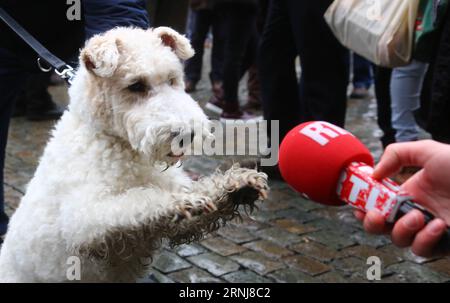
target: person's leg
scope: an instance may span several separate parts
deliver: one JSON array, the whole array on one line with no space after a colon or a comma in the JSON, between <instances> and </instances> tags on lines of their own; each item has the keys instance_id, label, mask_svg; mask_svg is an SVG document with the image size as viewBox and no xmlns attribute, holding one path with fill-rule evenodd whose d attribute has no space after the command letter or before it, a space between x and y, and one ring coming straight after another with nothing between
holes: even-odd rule
<instances>
[{"instance_id":1,"label":"person's leg","mask_svg":"<svg viewBox=\"0 0 450 303\"><path fill-rule=\"evenodd\" d=\"M195 18L195 10L194 10L191 8L189 8L188 13L185 36L190 40L192 39L192 33L194 32Z\"/></svg>"},{"instance_id":2,"label":"person's leg","mask_svg":"<svg viewBox=\"0 0 450 303\"><path fill-rule=\"evenodd\" d=\"M261 89L260 82L258 76L257 65L255 64L250 66L248 70L248 75L247 86L248 94L247 103L243 107L244 110L251 112L253 112L261 110Z\"/></svg>"},{"instance_id":3,"label":"person's leg","mask_svg":"<svg viewBox=\"0 0 450 303\"><path fill-rule=\"evenodd\" d=\"M380 128L383 132L383 136L381 138L381 142L384 149L390 144L395 143L395 131L392 126L391 117L391 103L390 88L391 74L392 70L388 68L378 67L374 67L374 73L375 93L377 104L377 121Z\"/></svg>"},{"instance_id":4,"label":"person's leg","mask_svg":"<svg viewBox=\"0 0 450 303\"><path fill-rule=\"evenodd\" d=\"M224 56L223 82L224 100L224 110L221 117L225 119L246 119L245 113L242 113L239 107L238 93L238 89L244 57L245 50L251 35L251 26L255 24L256 12L256 8L251 5L231 3L227 3L217 7L225 30L227 34L225 39Z\"/></svg>"},{"instance_id":5,"label":"person's leg","mask_svg":"<svg viewBox=\"0 0 450 303\"><path fill-rule=\"evenodd\" d=\"M7 51L0 48L0 235L4 235L6 233L8 222L8 218L5 212L4 180L5 156L8 134L9 124L13 109L14 99L19 92L26 78L24 73L20 72L16 58Z\"/></svg>"},{"instance_id":6,"label":"person's leg","mask_svg":"<svg viewBox=\"0 0 450 303\"><path fill-rule=\"evenodd\" d=\"M249 38L246 46L242 62L240 73L241 79L245 74L250 68L250 67L254 65L256 61L258 51L259 39L259 35L257 31L256 23L256 19L255 17L255 22L251 25Z\"/></svg>"},{"instance_id":7,"label":"person's leg","mask_svg":"<svg viewBox=\"0 0 450 303\"><path fill-rule=\"evenodd\" d=\"M63 109L56 105L52 97L48 92L47 89L50 83L50 73L38 73L30 76L27 81L23 95L23 101L26 105L26 118L31 121L36 121L55 120L60 118L63 112Z\"/></svg>"},{"instance_id":8,"label":"person's leg","mask_svg":"<svg viewBox=\"0 0 450 303\"><path fill-rule=\"evenodd\" d=\"M259 41L259 33L258 35L256 20L254 26L253 24L252 32L247 45L246 49L245 54L241 68L241 77L243 77L247 72L248 76L247 81L247 86L248 96L246 104L243 106L243 110L253 113L261 109L260 92L260 85L259 80L257 74L257 67L256 63Z\"/></svg>"},{"instance_id":9,"label":"person's leg","mask_svg":"<svg viewBox=\"0 0 450 303\"><path fill-rule=\"evenodd\" d=\"M185 33L187 16L189 4L189 0L161 0L157 1L151 1L147 6L150 13L151 18L153 27L168 26L181 33Z\"/></svg>"},{"instance_id":10,"label":"person's leg","mask_svg":"<svg viewBox=\"0 0 450 303\"><path fill-rule=\"evenodd\" d=\"M0 235L4 235L7 231L8 219L7 215L5 214L4 185L4 174L5 154L8 135L9 124L12 113L13 105L13 100L12 96L2 96L0 99L0 183L1 181L0 188ZM5 88L4 85L9 81L3 81L4 77L0 77L0 92L3 92Z\"/></svg>"},{"instance_id":11,"label":"person's leg","mask_svg":"<svg viewBox=\"0 0 450 303\"><path fill-rule=\"evenodd\" d=\"M420 106L420 96L422 88L422 85L427 69L428 64L413 60L412 63L406 66L393 69L390 86L392 115L392 125L396 132L396 141L401 142L414 141L418 139L419 132L417 124L415 120L414 113Z\"/></svg>"},{"instance_id":12,"label":"person's leg","mask_svg":"<svg viewBox=\"0 0 450 303\"><path fill-rule=\"evenodd\" d=\"M323 17L326 10L332 2L331 0L288 0L288 9L296 44L300 57L302 71L300 89L300 100L303 113L302 121L315 120L327 121L342 127L345 121L348 82L349 78L349 57L348 50L343 47L334 36Z\"/></svg>"},{"instance_id":13,"label":"person's leg","mask_svg":"<svg viewBox=\"0 0 450 303\"><path fill-rule=\"evenodd\" d=\"M293 38L292 30L288 18L288 12L285 0L272 0L269 4L267 20L261 38L258 53L258 73L260 81L261 91L261 96L265 120L268 120L268 135L271 135L270 121L275 120L279 121L279 132L280 140L285 136L287 132L297 125L300 121L300 106L298 96L298 84L295 67L295 59L297 55Z\"/></svg>"},{"instance_id":14,"label":"person's leg","mask_svg":"<svg viewBox=\"0 0 450 303\"><path fill-rule=\"evenodd\" d=\"M358 98L356 99L364 98L368 96L368 89L372 86L373 82L372 66L370 62L364 58L353 52L353 77L352 81L353 85L353 90L350 96L352 98Z\"/></svg>"},{"instance_id":15,"label":"person's leg","mask_svg":"<svg viewBox=\"0 0 450 303\"><path fill-rule=\"evenodd\" d=\"M186 61L185 68L186 82L190 82L192 89L186 87L188 91L195 89L195 86L201 77L202 64L203 62L204 46L205 40L211 25L211 10L198 10L196 11L192 11L193 19L193 30L191 34L191 43L195 51L195 55L193 57Z\"/></svg>"},{"instance_id":16,"label":"person's leg","mask_svg":"<svg viewBox=\"0 0 450 303\"><path fill-rule=\"evenodd\" d=\"M223 79L224 50L224 41L226 37L219 13L217 9L212 9L212 33L213 39L211 55L211 70L209 74L213 94L209 101L206 105L206 108L218 114L222 114L224 105L223 96L223 89L222 85Z\"/></svg>"},{"instance_id":17,"label":"person's leg","mask_svg":"<svg viewBox=\"0 0 450 303\"><path fill-rule=\"evenodd\" d=\"M353 78L352 82L354 87L361 87L369 89L373 83L373 79L372 66L370 62L366 59L355 53L353 53Z\"/></svg>"},{"instance_id":18,"label":"person's leg","mask_svg":"<svg viewBox=\"0 0 450 303\"><path fill-rule=\"evenodd\" d=\"M211 58L211 66L210 79L212 84L216 83L220 83L223 81L224 49L224 41L226 37L226 32L224 32L224 27L222 23L217 10L213 10L212 15L212 30L213 40Z\"/></svg>"}]
</instances>

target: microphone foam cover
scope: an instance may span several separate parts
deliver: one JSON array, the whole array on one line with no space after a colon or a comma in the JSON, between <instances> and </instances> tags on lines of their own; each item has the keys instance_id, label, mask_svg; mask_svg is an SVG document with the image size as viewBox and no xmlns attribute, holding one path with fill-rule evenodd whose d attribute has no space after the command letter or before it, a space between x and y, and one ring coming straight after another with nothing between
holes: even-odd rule
<instances>
[{"instance_id":1,"label":"microphone foam cover","mask_svg":"<svg viewBox=\"0 0 450 303\"><path fill-rule=\"evenodd\" d=\"M290 131L285 137L280 145L279 156L279 167L281 174L287 183L299 192L305 194L312 200L323 204L332 205L340 205L345 204L339 200L336 191L341 173L351 162L362 162L373 167L374 161L369 150L355 137L349 132L327 122L316 121L314 122L307 122L299 125Z\"/></svg>"}]
</instances>

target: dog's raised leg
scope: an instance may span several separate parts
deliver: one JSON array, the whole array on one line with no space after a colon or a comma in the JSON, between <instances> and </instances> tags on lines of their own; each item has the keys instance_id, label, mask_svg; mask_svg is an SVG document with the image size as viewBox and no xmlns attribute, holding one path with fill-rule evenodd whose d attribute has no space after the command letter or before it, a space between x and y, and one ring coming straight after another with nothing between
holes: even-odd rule
<instances>
[{"instance_id":1,"label":"dog's raised leg","mask_svg":"<svg viewBox=\"0 0 450 303\"><path fill-rule=\"evenodd\" d=\"M191 193L182 196L180 200L176 203L172 218L164 219L160 220L161 228L161 234L168 238L171 244L175 245L201 239L204 235L217 229L227 221L232 220L234 217L239 216L238 207L242 205L252 210L256 201L266 199L268 190L267 177L264 173L259 173L254 170L234 166L223 174L219 172L210 177L204 178L195 183L194 187Z\"/></svg>"},{"instance_id":2,"label":"dog's raised leg","mask_svg":"<svg viewBox=\"0 0 450 303\"><path fill-rule=\"evenodd\" d=\"M254 170L234 166L223 174L219 172L207 178L200 179L189 192L182 195L175 195L175 207L168 218L160 218L158 232L168 239L171 245L175 245L189 242L201 239L204 235L217 229L226 222L239 215L238 206L243 205L252 211L256 201L263 200L267 197L267 176Z\"/></svg>"},{"instance_id":3,"label":"dog's raised leg","mask_svg":"<svg viewBox=\"0 0 450 303\"><path fill-rule=\"evenodd\" d=\"M192 189L174 193L165 192L155 189L139 189L131 190L119 197L115 197L92 205L74 206L77 211L76 216L77 226L70 226L67 232L73 233L72 237L68 234L66 238L73 239L72 252L90 259L95 263L105 263L110 267L121 268L127 264L138 267L136 259L150 257L160 245L163 238L167 238L171 245L185 243L199 239L206 234L217 229L224 223L239 215L238 208L241 204L252 208L257 200L262 200L266 197L268 188L266 175L249 169L234 167L224 173L218 173L194 183ZM82 234L83 238L77 239L77 234ZM81 231L77 228L90 229Z\"/></svg>"}]
</instances>

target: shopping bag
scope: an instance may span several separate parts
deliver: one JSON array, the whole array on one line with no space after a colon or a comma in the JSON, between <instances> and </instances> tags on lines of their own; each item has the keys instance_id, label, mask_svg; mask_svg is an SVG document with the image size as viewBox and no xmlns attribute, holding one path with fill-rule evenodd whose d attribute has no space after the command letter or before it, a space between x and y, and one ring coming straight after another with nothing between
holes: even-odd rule
<instances>
[{"instance_id":1,"label":"shopping bag","mask_svg":"<svg viewBox=\"0 0 450 303\"><path fill-rule=\"evenodd\" d=\"M343 45L376 64L381 66L390 67L404 66L410 62L412 55L415 24L419 2L419 0L335 0L327 10L324 17L326 21L337 38Z\"/></svg>"}]
</instances>

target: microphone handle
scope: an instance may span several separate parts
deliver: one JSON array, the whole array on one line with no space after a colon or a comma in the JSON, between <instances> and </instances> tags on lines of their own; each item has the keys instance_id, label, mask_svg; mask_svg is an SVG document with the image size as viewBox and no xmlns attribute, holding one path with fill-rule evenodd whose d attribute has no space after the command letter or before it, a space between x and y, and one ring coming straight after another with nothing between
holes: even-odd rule
<instances>
[{"instance_id":1,"label":"microphone handle","mask_svg":"<svg viewBox=\"0 0 450 303\"><path fill-rule=\"evenodd\" d=\"M434 219L435 219L434 215L421 206L408 199L399 203L401 203L396 214L395 221L414 209L421 211L424 216L425 220L425 224L427 224ZM442 236L435 248L438 253L446 254L450 252L450 227L447 227L446 232Z\"/></svg>"}]
</instances>

